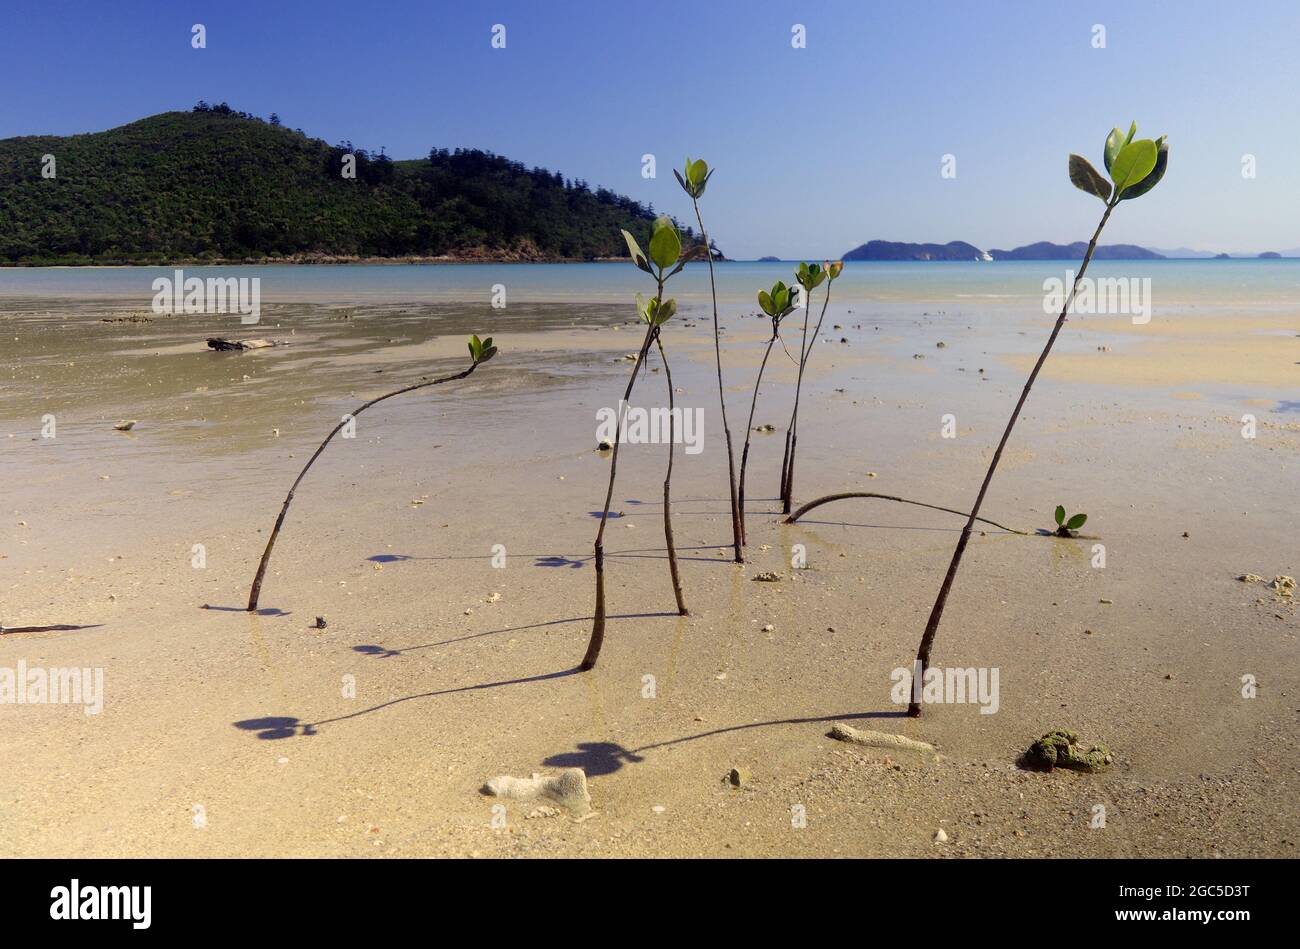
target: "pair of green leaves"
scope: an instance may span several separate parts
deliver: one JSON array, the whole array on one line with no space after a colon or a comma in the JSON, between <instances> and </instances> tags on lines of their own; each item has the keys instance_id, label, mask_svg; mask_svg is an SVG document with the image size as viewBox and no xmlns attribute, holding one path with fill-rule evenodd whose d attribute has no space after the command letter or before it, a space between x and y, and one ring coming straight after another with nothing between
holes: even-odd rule
<instances>
[{"instance_id":1,"label":"pair of green leaves","mask_svg":"<svg viewBox=\"0 0 1300 949\"><path fill-rule=\"evenodd\" d=\"M642 270L653 275L654 271L649 264L653 262L662 272L677 262L681 254L681 239L670 218L660 217L654 221L648 255L641 249L634 236L626 230L621 230L633 261Z\"/></svg>"},{"instance_id":2,"label":"pair of green leaves","mask_svg":"<svg viewBox=\"0 0 1300 949\"><path fill-rule=\"evenodd\" d=\"M710 253L704 244L694 244L683 253L681 238L673 221L667 217L658 217L654 223L647 253L643 251L633 235L626 230L621 230L631 257L638 268L656 277L652 263L659 269L658 277L666 279L680 271L689 261L705 257ZM667 270L672 265L672 271Z\"/></svg>"},{"instance_id":3,"label":"pair of green leaves","mask_svg":"<svg viewBox=\"0 0 1300 949\"><path fill-rule=\"evenodd\" d=\"M1082 513L1076 514L1070 517L1067 522L1066 515L1066 510L1063 505L1058 505L1055 511L1055 522L1061 530L1070 531L1078 530L1086 523L1088 516Z\"/></svg>"},{"instance_id":4,"label":"pair of green leaves","mask_svg":"<svg viewBox=\"0 0 1300 949\"><path fill-rule=\"evenodd\" d=\"M695 200L701 197L705 190L707 183L713 172L703 159L693 161L687 156L682 173L674 169L674 174L684 191Z\"/></svg>"},{"instance_id":5,"label":"pair of green leaves","mask_svg":"<svg viewBox=\"0 0 1300 949\"><path fill-rule=\"evenodd\" d=\"M773 286L770 292L759 290L758 295L758 303L765 314L772 318L774 322L778 322L794 309L793 293L783 282L778 280Z\"/></svg>"},{"instance_id":6,"label":"pair of green leaves","mask_svg":"<svg viewBox=\"0 0 1300 949\"><path fill-rule=\"evenodd\" d=\"M1116 197L1116 202L1141 196L1151 190L1163 177L1167 167L1168 149L1165 135L1154 141L1149 139L1134 140L1137 124L1133 122L1126 136L1119 128L1113 129L1106 140L1104 151L1105 166L1112 179L1110 183L1083 157L1076 154L1069 155L1069 177L1074 186L1109 203L1113 193Z\"/></svg>"},{"instance_id":7,"label":"pair of green leaves","mask_svg":"<svg viewBox=\"0 0 1300 949\"><path fill-rule=\"evenodd\" d=\"M482 341L476 334L468 339L468 348L474 363L476 364L488 361L497 353L497 349L494 345L491 336Z\"/></svg>"},{"instance_id":8,"label":"pair of green leaves","mask_svg":"<svg viewBox=\"0 0 1300 949\"><path fill-rule=\"evenodd\" d=\"M636 297L637 311L642 322L653 325L661 325L673 316L676 311L676 303L674 299L661 300L653 297L645 299L639 292Z\"/></svg>"}]
</instances>

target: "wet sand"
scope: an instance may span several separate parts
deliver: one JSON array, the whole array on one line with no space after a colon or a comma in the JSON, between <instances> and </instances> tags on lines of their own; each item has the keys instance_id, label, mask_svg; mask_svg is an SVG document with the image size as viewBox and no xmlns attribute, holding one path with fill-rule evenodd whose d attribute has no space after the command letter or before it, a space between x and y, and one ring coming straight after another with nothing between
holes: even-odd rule
<instances>
[{"instance_id":1,"label":"wet sand","mask_svg":"<svg viewBox=\"0 0 1300 949\"><path fill-rule=\"evenodd\" d=\"M594 582L590 554L609 461L594 450L597 409L615 404L641 336L625 308L584 305L270 304L254 329L222 317L158 317L151 323L100 323L138 310L117 301L39 299L0 305L0 437L7 483L0 518L0 624L85 628L0 636L0 666L103 668L105 708L1 704L0 855L323 855L1294 856L1296 843L1296 612L1293 601L1238 575L1294 575L1300 314L1163 312L1146 328L1093 318L1072 320L1030 401L985 505L984 515L1022 529L1050 528L1056 504L1090 514L1079 539L987 531L973 540L936 644L935 664L1000 670L999 711L984 716L974 704L932 706L912 721L890 699L892 669L909 666L961 519L878 501L840 501L786 527L772 506L795 367L775 351L757 413L749 483L750 564L732 565L709 314L689 307L666 335L680 405L704 410L705 451L675 460L675 526L690 617L675 616L661 532L664 445L625 447L607 540L610 625L598 669L576 674L589 629ZM796 501L843 489L891 493L966 508L1051 320L956 305L931 316L856 302L831 307L804 386ZM491 332L502 353L465 382L394 399L359 418L356 439L336 441L308 477L285 525L256 616L239 609L287 485L340 415L389 389L460 368L467 332ZM596 816L581 821L508 800L503 828L479 788L490 776L584 767ZM1111 748L1116 762L1105 774L1022 772L1014 759L1036 736L1062 726ZM766 326L731 304L724 314L730 427L740 437ZM838 743L825 734L834 721L915 737L939 748L939 762ZM285 338L290 346L242 354L206 352L207 335ZM664 403L662 372L637 383L640 404ZM806 545L808 570L790 569L793 544ZM1245 413L1257 416L1257 438L1240 435ZM1258 680L1257 698L1242 698L1242 676ZM957 438L942 437L943 415L954 414ZM44 415L55 416L57 437L41 438ZM732 767L749 773L739 789L725 781Z\"/></svg>"}]
</instances>

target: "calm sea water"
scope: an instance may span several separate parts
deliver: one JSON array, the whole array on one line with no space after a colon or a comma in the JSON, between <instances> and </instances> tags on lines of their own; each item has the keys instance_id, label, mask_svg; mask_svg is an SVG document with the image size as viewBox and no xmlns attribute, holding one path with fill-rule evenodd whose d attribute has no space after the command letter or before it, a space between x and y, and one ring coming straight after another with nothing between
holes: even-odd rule
<instances>
[{"instance_id":1,"label":"calm sea water","mask_svg":"<svg viewBox=\"0 0 1300 949\"><path fill-rule=\"evenodd\" d=\"M263 302L311 301L338 302L374 300L489 301L495 285L505 286L509 302L627 302L638 291L647 292L648 277L625 263L522 264L346 265L183 267L185 276L260 277ZM834 288L834 299L844 303L879 301L924 304L1032 303L1043 298L1046 278L1064 279L1077 261L1035 261L1031 262L849 262ZM1250 260L1101 261L1089 266L1089 277L1150 278L1153 297L1160 302L1196 305L1277 308L1300 306L1300 259ZM144 308L153 298L152 282L157 276L171 276L175 268L123 267L115 268L0 268L0 297L98 298L137 299ZM720 299L727 304L752 306L757 292L779 279L793 283L794 262L725 262L716 265ZM683 304L703 304L709 297L708 266L695 262L672 280L668 291Z\"/></svg>"}]
</instances>

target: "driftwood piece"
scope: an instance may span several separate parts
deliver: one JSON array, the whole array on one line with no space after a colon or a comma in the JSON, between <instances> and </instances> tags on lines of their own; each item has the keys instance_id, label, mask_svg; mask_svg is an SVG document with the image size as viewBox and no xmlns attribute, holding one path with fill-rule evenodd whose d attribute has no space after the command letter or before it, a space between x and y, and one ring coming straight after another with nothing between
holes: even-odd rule
<instances>
[{"instance_id":1,"label":"driftwood piece","mask_svg":"<svg viewBox=\"0 0 1300 949\"><path fill-rule=\"evenodd\" d=\"M859 730L842 723L834 723L829 733L830 737L843 741L871 747L893 750L906 750L937 757L937 750L930 744L898 735L870 730Z\"/></svg>"},{"instance_id":2,"label":"driftwood piece","mask_svg":"<svg viewBox=\"0 0 1300 949\"><path fill-rule=\"evenodd\" d=\"M284 341L271 340L259 338L255 339L229 340L221 338L207 338L207 346L214 351L226 351L249 350L289 345Z\"/></svg>"}]
</instances>

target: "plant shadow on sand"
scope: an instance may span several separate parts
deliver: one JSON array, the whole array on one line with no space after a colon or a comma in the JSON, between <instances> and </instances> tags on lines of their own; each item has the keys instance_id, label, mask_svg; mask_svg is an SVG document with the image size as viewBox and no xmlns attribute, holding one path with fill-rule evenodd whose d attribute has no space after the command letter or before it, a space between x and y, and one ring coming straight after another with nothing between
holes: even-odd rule
<instances>
[{"instance_id":1,"label":"plant shadow on sand","mask_svg":"<svg viewBox=\"0 0 1300 949\"><path fill-rule=\"evenodd\" d=\"M592 554L571 555L562 553L511 554L515 557L532 558L534 567L580 569L594 559ZM364 561L379 564L388 564L412 561L427 561L482 560L483 555L461 556L447 556L386 553L368 556ZM621 560L650 559L662 560L667 558L665 548L634 548L606 553L606 558ZM705 551L731 549L726 545L698 545L689 547L678 547L677 551ZM679 557L679 559L702 563L719 563L718 559L704 556ZM234 610L243 608L227 607L209 607L213 609Z\"/></svg>"},{"instance_id":2,"label":"plant shadow on sand","mask_svg":"<svg viewBox=\"0 0 1300 949\"><path fill-rule=\"evenodd\" d=\"M381 658L386 658L402 655L407 652L447 645L497 634L508 633L576 622L588 622L591 616L582 616L554 620L520 626L515 626L481 632L442 641L403 647L391 648L375 644L363 644L352 647L353 651ZM676 612L658 612L656 613L624 614L610 618L627 619L645 619L677 616Z\"/></svg>"},{"instance_id":3,"label":"plant shadow on sand","mask_svg":"<svg viewBox=\"0 0 1300 949\"><path fill-rule=\"evenodd\" d=\"M341 722L384 709L405 702L420 699L569 677L579 672L577 666L560 671L512 679L432 691L398 698L348 714L315 722L303 722L296 717L276 716L242 720L232 724L238 729L256 732L259 739L274 740L292 737L296 735L313 736L319 726Z\"/></svg>"}]
</instances>

